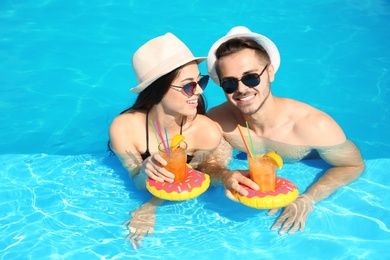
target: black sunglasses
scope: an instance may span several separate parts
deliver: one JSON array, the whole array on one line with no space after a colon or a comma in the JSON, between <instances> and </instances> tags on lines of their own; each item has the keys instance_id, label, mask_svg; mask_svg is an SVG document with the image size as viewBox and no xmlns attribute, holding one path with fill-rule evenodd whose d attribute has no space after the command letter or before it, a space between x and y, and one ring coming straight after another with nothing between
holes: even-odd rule
<instances>
[{"instance_id":1,"label":"black sunglasses","mask_svg":"<svg viewBox=\"0 0 390 260\"><path fill-rule=\"evenodd\" d=\"M232 77L224 79L220 85L226 93L231 94L235 92L237 90L238 86L238 82L240 81L245 85L251 88L255 87L259 85L261 81L260 78L264 72L267 68L269 64L266 64L266 65L260 74L254 73L247 74L241 77L241 79L234 78Z\"/></svg>"},{"instance_id":2,"label":"black sunglasses","mask_svg":"<svg viewBox=\"0 0 390 260\"><path fill-rule=\"evenodd\" d=\"M179 86L171 85L173 87L182 89L186 95L190 97L194 95L196 90L197 85L199 84L199 85L203 91L205 89L207 85L209 80L209 76L207 75L202 75L202 76L198 82L191 82L183 86Z\"/></svg>"}]
</instances>

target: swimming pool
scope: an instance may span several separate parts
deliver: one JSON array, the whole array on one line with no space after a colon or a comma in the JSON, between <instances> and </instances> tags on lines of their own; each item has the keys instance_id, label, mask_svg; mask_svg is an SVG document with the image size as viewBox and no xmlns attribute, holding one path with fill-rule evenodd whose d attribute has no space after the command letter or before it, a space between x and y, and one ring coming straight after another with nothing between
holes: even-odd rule
<instances>
[{"instance_id":1,"label":"swimming pool","mask_svg":"<svg viewBox=\"0 0 390 260\"><path fill-rule=\"evenodd\" d=\"M358 2L325 0L315 4L308 0L290 4L280 0L264 3L260 1L228 1L222 6L216 1L201 1L171 5L151 1L119 3L99 1L92 5L83 1L36 1L34 5L16 1L3 1L0 5L0 105L1 139L0 196L0 259L143 259L174 259L203 258L234 259L238 257L261 259L299 258L320 259L385 259L390 243L390 191L387 170L390 166L390 94L390 49L390 4L384 1L370 0ZM136 97L127 91L135 83L130 64L132 53L149 38L171 31L187 43L196 55L205 55L213 42L234 25L243 25L269 36L281 51L281 66L272 87L275 95L289 97L309 103L327 112L337 120L348 135L361 149L368 168L357 181L341 189L328 199L318 203L308 219L305 232L281 236L269 230L276 217L267 217L265 211L252 209L228 200L221 187L213 187L196 199L179 203L168 202L158 208L155 233L143 241L143 248L135 252L124 238L128 232L120 224L128 218L128 213L150 198L150 194L138 192L117 159L106 152L107 129L113 117L129 105ZM327 167L320 160L288 164L278 174L294 181L301 192ZM209 108L224 101L222 91L211 83L205 93ZM236 158L230 163L231 167L246 167L246 161ZM202 73L207 71L202 63Z\"/></svg>"}]
</instances>

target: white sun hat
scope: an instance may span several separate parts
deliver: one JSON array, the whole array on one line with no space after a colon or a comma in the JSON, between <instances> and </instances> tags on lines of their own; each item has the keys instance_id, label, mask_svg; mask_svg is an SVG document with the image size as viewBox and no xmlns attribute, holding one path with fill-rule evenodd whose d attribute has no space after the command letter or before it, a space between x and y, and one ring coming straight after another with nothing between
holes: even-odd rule
<instances>
[{"instance_id":1,"label":"white sun hat","mask_svg":"<svg viewBox=\"0 0 390 260\"><path fill-rule=\"evenodd\" d=\"M191 51L184 43L171 33L166 33L165 35L154 38L142 45L134 54L132 60L132 65L139 85L135 86L129 90L134 93L139 93L141 92L160 77L172 71L181 66L193 61L199 63L206 59L206 57L194 57Z\"/></svg>"},{"instance_id":2,"label":"white sun hat","mask_svg":"<svg viewBox=\"0 0 390 260\"><path fill-rule=\"evenodd\" d=\"M269 56L272 64L274 68L274 72L276 73L280 65L280 55L278 50L275 44L268 38L260 34L254 33L247 28L243 26L238 26L232 28L226 35L215 42L212 46L208 54L207 60L207 64L208 72L210 76L217 85L220 85L219 79L215 68L216 58L215 53L219 46L223 43L233 38L238 37L247 37L251 38L261 45L265 50Z\"/></svg>"}]
</instances>

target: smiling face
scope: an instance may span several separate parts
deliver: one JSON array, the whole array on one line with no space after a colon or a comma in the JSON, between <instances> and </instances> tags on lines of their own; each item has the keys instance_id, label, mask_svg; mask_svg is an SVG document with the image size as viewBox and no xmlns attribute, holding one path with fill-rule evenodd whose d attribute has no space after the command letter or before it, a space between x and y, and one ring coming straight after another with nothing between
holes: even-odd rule
<instances>
[{"instance_id":1,"label":"smiling face","mask_svg":"<svg viewBox=\"0 0 390 260\"><path fill-rule=\"evenodd\" d=\"M240 81L238 81L238 87L236 91L231 94L225 93L227 100L236 107L244 114L251 115L257 112L263 106L270 94L270 82L272 82L274 78L273 68L271 64L264 72L260 78L260 84L257 86L252 88L245 85ZM240 79L247 74L254 73L260 74L267 64L267 60L261 60L253 49L245 49L238 52L222 57L218 62L221 78L221 82L228 78L233 78Z\"/></svg>"},{"instance_id":2,"label":"smiling face","mask_svg":"<svg viewBox=\"0 0 390 260\"><path fill-rule=\"evenodd\" d=\"M166 113L176 114L178 113L184 116L192 116L196 115L199 97L203 92L202 88L198 84L193 95L190 97L184 93L183 89L172 87L170 87L163 99L162 104L164 105ZM181 87L191 82L198 82L200 78L200 73L196 62L191 62L182 67L176 78L172 81L171 85Z\"/></svg>"}]
</instances>

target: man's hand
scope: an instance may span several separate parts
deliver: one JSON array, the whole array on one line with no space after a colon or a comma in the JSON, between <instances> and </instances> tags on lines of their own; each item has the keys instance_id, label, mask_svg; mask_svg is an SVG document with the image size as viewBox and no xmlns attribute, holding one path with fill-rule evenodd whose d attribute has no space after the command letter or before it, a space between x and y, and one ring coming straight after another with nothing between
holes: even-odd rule
<instances>
[{"instance_id":1,"label":"man's hand","mask_svg":"<svg viewBox=\"0 0 390 260\"><path fill-rule=\"evenodd\" d=\"M241 186L240 184L242 184L249 187L254 190L258 190L259 186L250 179L244 175L239 171L230 171L226 173L225 172L225 177L223 181L225 188L225 193L228 198L232 200L237 202L238 201L234 196L232 192L234 190L241 194L241 195L246 196L248 195L248 191Z\"/></svg>"},{"instance_id":2,"label":"man's hand","mask_svg":"<svg viewBox=\"0 0 390 260\"><path fill-rule=\"evenodd\" d=\"M305 223L308 215L313 211L314 203L310 198L305 195L301 195L301 196L297 198L294 202L290 204L285 207L283 212L276 222L271 228L271 230L275 230L282 226L279 232L280 235L283 235L288 229L288 234L293 234L298 230L303 231L305 227ZM269 216L273 215L279 211L279 209L270 210L267 214Z\"/></svg>"}]
</instances>

